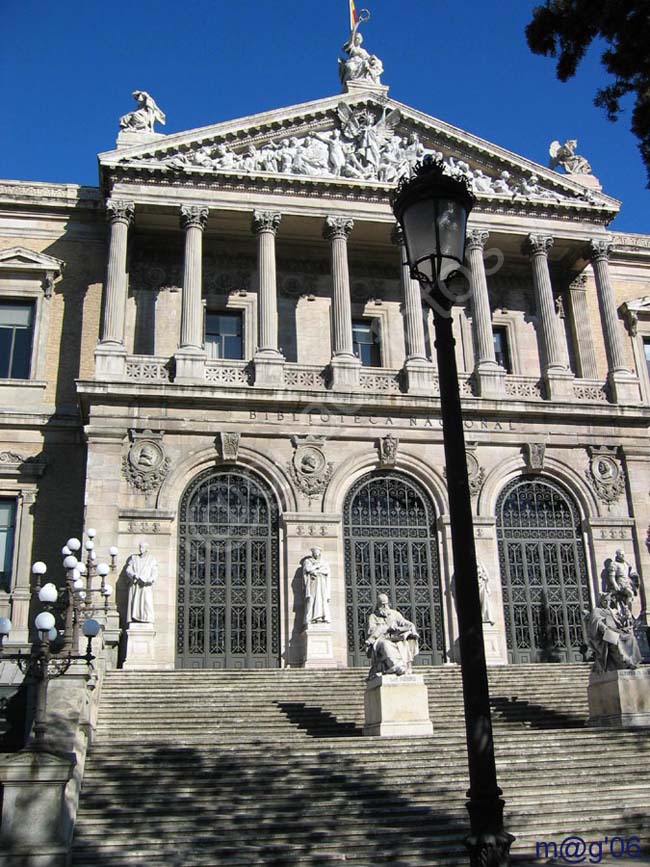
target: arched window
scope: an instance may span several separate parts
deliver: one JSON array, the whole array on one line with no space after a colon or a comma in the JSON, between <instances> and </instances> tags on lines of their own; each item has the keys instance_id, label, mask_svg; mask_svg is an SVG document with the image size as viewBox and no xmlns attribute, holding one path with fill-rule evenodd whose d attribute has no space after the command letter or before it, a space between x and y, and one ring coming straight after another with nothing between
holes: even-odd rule
<instances>
[{"instance_id":1,"label":"arched window","mask_svg":"<svg viewBox=\"0 0 650 867\"><path fill-rule=\"evenodd\" d=\"M347 628L349 665L367 665L364 647L368 617L375 604L378 592L387 592L392 607L398 608L404 616L414 622L420 635L420 653L415 662L421 664L442 664L445 660L440 581L437 552L434 505L425 490L410 477L391 471L377 471L365 476L352 487L345 500L344 511Z\"/></svg>"},{"instance_id":2,"label":"arched window","mask_svg":"<svg viewBox=\"0 0 650 867\"><path fill-rule=\"evenodd\" d=\"M523 476L508 484L499 496L497 504L497 533L507 642L510 662L519 663L546 661L582 661L581 647L584 643L583 611L590 606L587 570L578 509L573 497L557 482L544 477Z\"/></svg>"},{"instance_id":3,"label":"arched window","mask_svg":"<svg viewBox=\"0 0 650 867\"><path fill-rule=\"evenodd\" d=\"M181 499L179 527L179 557L177 603L177 666L193 668L248 668L275 667L279 664L278 510L274 496L261 480L245 469L211 468L194 479Z\"/></svg>"}]
</instances>

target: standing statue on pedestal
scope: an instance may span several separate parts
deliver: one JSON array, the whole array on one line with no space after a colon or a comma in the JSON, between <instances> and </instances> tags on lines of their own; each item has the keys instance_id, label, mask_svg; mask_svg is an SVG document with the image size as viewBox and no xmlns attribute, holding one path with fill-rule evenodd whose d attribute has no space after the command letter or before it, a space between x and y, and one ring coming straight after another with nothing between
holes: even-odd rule
<instances>
[{"instance_id":1,"label":"standing statue on pedestal","mask_svg":"<svg viewBox=\"0 0 650 867\"><path fill-rule=\"evenodd\" d=\"M623 549L617 549L613 560L606 561L606 579L609 592L614 594L619 602L631 611L633 600L638 595L639 577L635 568L626 561Z\"/></svg>"},{"instance_id":2,"label":"standing statue on pedestal","mask_svg":"<svg viewBox=\"0 0 650 867\"><path fill-rule=\"evenodd\" d=\"M331 585L330 564L322 555L320 547L313 547L309 556L305 557L303 561L302 572L304 591L304 614L303 625L306 630L311 623L331 623L330 605Z\"/></svg>"},{"instance_id":3,"label":"standing statue on pedestal","mask_svg":"<svg viewBox=\"0 0 650 867\"><path fill-rule=\"evenodd\" d=\"M129 557L126 567L126 573L131 582L128 605L127 622L153 623L154 619L153 592L153 586L158 577L158 565L155 557L148 552L148 544L143 541L139 541L139 554L134 554Z\"/></svg>"},{"instance_id":4,"label":"standing statue on pedestal","mask_svg":"<svg viewBox=\"0 0 650 867\"><path fill-rule=\"evenodd\" d=\"M627 617L625 610L620 608L614 593L602 593L597 604L586 617L587 638L588 643L594 654L594 672L599 673L613 670L636 669L641 661L641 656L633 630L633 620Z\"/></svg>"},{"instance_id":5,"label":"standing statue on pedestal","mask_svg":"<svg viewBox=\"0 0 650 867\"><path fill-rule=\"evenodd\" d=\"M136 90L132 94L138 105L137 109L122 116L119 121L120 129L123 130L137 132L154 132L154 123L158 122L165 126L166 121L166 117L164 113L157 105L155 101L147 92Z\"/></svg>"},{"instance_id":6,"label":"standing statue on pedestal","mask_svg":"<svg viewBox=\"0 0 650 867\"><path fill-rule=\"evenodd\" d=\"M482 623L494 624L490 608L490 598L491 592L489 574L484 564L478 561L477 568Z\"/></svg>"},{"instance_id":7,"label":"standing statue on pedestal","mask_svg":"<svg viewBox=\"0 0 650 867\"><path fill-rule=\"evenodd\" d=\"M348 40L343 47L343 51L349 56L346 60L339 58L339 75L341 82L344 86L351 81L359 81L377 85L381 83L380 78L383 71L383 64L377 56L369 54L362 46L363 38L358 29L360 22L369 20L370 16L368 10L361 10L359 18L351 21L351 32Z\"/></svg>"},{"instance_id":8,"label":"standing statue on pedestal","mask_svg":"<svg viewBox=\"0 0 650 867\"><path fill-rule=\"evenodd\" d=\"M368 621L368 636L365 643L367 655L372 660L368 680L378 674L389 674L402 675L411 673L413 660L419 652L418 635L414 624L404 618L400 612L390 608L388 596L380 592L377 598L377 604Z\"/></svg>"}]
</instances>

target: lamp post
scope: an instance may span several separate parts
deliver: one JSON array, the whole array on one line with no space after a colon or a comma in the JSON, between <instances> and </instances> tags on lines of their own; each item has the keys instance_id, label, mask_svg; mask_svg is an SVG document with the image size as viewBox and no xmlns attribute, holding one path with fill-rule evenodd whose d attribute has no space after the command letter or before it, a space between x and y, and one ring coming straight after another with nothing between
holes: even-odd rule
<instances>
[{"instance_id":1,"label":"lamp post","mask_svg":"<svg viewBox=\"0 0 650 867\"><path fill-rule=\"evenodd\" d=\"M452 324L453 293L447 282L463 263L467 217L476 201L463 177L445 175L442 161L426 158L415 169L412 177L402 179L391 199L394 214L403 231L408 262L412 276L430 296L433 309L439 380L456 591L461 667L470 785L467 793L471 832L466 841L472 867L505 867L510 864L509 850L514 837L503 829L503 802L497 782L473 528L464 434Z\"/></svg>"}]
</instances>

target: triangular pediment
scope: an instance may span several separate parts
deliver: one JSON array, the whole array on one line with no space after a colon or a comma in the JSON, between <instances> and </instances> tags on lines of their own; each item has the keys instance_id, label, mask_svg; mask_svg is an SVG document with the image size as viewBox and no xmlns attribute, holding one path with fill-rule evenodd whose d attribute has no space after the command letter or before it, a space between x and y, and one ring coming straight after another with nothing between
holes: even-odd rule
<instances>
[{"instance_id":1,"label":"triangular pediment","mask_svg":"<svg viewBox=\"0 0 650 867\"><path fill-rule=\"evenodd\" d=\"M567 206L617 213L619 202L574 180L383 95L369 92L340 95L162 137L155 141L99 154L102 172L131 171L172 179L201 179L238 178L242 180L274 178L288 184L341 186L353 191L369 188L390 190L401 176L426 154L441 156L449 172L468 174L477 199L522 207L541 205L547 208Z\"/></svg>"},{"instance_id":2,"label":"triangular pediment","mask_svg":"<svg viewBox=\"0 0 650 867\"><path fill-rule=\"evenodd\" d=\"M44 272L52 272L57 275L62 273L65 265L63 261L51 256L24 248L25 247L16 246L11 248L0 250L0 269L17 270Z\"/></svg>"}]
</instances>

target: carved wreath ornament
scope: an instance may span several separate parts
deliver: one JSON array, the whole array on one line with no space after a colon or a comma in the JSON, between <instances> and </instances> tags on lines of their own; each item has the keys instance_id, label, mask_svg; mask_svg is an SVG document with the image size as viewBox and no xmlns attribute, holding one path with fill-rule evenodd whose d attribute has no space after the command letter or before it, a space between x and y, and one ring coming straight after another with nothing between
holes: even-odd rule
<instances>
[{"instance_id":1,"label":"carved wreath ornament","mask_svg":"<svg viewBox=\"0 0 650 867\"><path fill-rule=\"evenodd\" d=\"M585 474L587 478L598 497L605 503L610 506L618 500L625 490L625 474L620 462L615 456L615 449L603 448L589 448L590 462Z\"/></svg>"},{"instance_id":2,"label":"carved wreath ornament","mask_svg":"<svg viewBox=\"0 0 650 867\"><path fill-rule=\"evenodd\" d=\"M130 448L127 456L123 458L122 464L123 474L131 486L145 494L159 487L168 474L171 462L169 458L165 456L161 445L157 441L146 439L138 439Z\"/></svg>"},{"instance_id":3,"label":"carved wreath ornament","mask_svg":"<svg viewBox=\"0 0 650 867\"><path fill-rule=\"evenodd\" d=\"M295 451L292 459L288 465L290 476L303 495L307 497L310 501L322 493L325 489L332 475L334 466L332 462L327 461L324 452L325 437L308 436L303 439L296 437L292 437L292 441Z\"/></svg>"}]
</instances>

